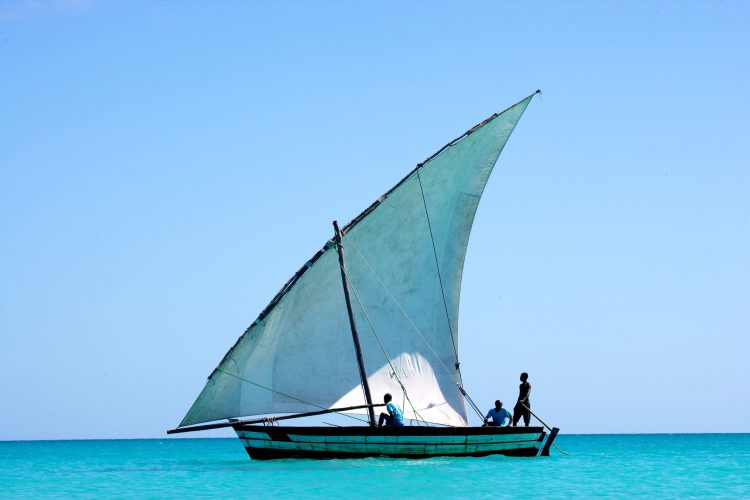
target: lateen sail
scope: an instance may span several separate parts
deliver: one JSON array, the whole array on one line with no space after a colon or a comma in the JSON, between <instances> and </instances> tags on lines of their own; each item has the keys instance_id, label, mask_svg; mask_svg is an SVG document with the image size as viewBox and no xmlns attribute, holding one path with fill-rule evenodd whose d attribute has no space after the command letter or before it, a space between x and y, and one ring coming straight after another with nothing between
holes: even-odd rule
<instances>
[{"instance_id":1,"label":"lateen sail","mask_svg":"<svg viewBox=\"0 0 750 500\"><path fill-rule=\"evenodd\" d=\"M454 426L467 425L458 360L458 310L464 258L475 212L488 178L513 129L533 96L529 97L459 137L421 165L343 230L349 281L368 379L374 399L378 402L389 391L404 410L405 417ZM314 411L318 409L364 404L345 303L336 250L330 241L289 282L222 360L180 425L184 426L215 420L254 415Z\"/></svg>"}]
</instances>

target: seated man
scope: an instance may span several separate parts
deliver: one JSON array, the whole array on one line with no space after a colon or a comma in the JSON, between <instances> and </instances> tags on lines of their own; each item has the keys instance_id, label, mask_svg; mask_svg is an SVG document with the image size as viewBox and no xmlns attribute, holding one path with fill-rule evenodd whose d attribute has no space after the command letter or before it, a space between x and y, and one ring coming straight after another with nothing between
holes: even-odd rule
<instances>
[{"instance_id":1,"label":"seated man","mask_svg":"<svg viewBox=\"0 0 750 500\"><path fill-rule=\"evenodd\" d=\"M502 403L500 400L496 400L494 409L490 409L488 413L484 419L484 426L496 426L501 427L509 425L511 422L512 416L510 412L506 409L502 407ZM487 421L492 417L492 422Z\"/></svg>"},{"instance_id":2,"label":"seated man","mask_svg":"<svg viewBox=\"0 0 750 500\"><path fill-rule=\"evenodd\" d=\"M400 427L404 425L402 412L396 404L392 402L392 396L388 392L384 397L384 401L386 404L386 409L387 413L383 412L380 415L378 427L382 427L384 423L390 427Z\"/></svg>"}]
</instances>

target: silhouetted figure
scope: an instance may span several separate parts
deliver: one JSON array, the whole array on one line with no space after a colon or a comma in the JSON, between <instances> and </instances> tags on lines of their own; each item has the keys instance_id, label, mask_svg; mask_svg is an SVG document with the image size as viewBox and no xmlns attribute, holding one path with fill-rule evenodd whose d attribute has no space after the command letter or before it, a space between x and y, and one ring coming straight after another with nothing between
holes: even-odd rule
<instances>
[{"instance_id":1,"label":"silhouetted figure","mask_svg":"<svg viewBox=\"0 0 750 500\"><path fill-rule=\"evenodd\" d=\"M513 421L513 426L517 426L522 416L524 421L525 426L529 427L530 417L530 408L531 406L529 396L530 396L531 386L527 381L528 377L527 373L523 372L520 376L521 383L519 387L519 395L518 400L514 408Z\"/></svg>"},{"instance_id":2,"label":"silhouetted figure","mask_svg":"<svg viewBox=\"0 0 750 500\"><path fill-rule=\"evenodd\" d=\"M488 413L484 419L484 426L496 426L501 427L506 426L510 424L512 419L511 413L506 409L502 407L502 402L496 399L494 408L490 409ZM492 418L492 422L488 422L490 418Z\"/></svg>"},{"instance_id":3,"label":"silhouetted figure","mask_svg":"<svg viewBox=\"0 0 750 500\"><path fill-rule=\"evenodd\" d=\"M384 423L389 427L400 427L404 425L402 411L396 404L392 402L392 395L388 393L384 395L384 401L386 404L386 409L387 413L383 412L380 414L378 426L382 427Z\"/></svg>"}]
</instances>

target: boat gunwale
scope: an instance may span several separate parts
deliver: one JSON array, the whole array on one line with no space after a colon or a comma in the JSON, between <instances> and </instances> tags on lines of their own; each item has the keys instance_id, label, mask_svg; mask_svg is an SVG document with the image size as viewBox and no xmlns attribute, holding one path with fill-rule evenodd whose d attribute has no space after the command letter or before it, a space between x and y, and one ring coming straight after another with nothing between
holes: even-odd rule
<instances>
[{"instance_id":1,"label":"boat gunwale","mask_svg":"<svg viewBox=\"0 0 750 500\"><path fill-rule=\"evenodd\" d=\"M419 426L385 427L347 426L335 427L250 425L243 424L232 426L236 432L256 432L301 435L328 436L464 436L527 434L545 434L544 428L540 426L518 427L498 427L494 426L478 427L437 427Z\"/></svg>"},{"instance_id":2,"label":"boat gunwale","mask_svg":"<svg viewBox=\"0 0 750 500\"><path fill-rule=\"evenodd\" d=\"M539 438L525 439L510 441L474 441L470 443L446 442L405 442L401 441L397 442L381 441L377 442L373 441L339 441L333 442L311 441L301 441L297 440L289 441L279 441L272 439L266 439L242 436L238 438L242 441L252 441L280 443L289 443L294 445L347 446L367 447L380 446L390 446L406 448L412 446L416 447L423 446L450 448L461 446L481 446L488 447L527 444L533 445L541 440Z\"/></svg>"}]
</instances>

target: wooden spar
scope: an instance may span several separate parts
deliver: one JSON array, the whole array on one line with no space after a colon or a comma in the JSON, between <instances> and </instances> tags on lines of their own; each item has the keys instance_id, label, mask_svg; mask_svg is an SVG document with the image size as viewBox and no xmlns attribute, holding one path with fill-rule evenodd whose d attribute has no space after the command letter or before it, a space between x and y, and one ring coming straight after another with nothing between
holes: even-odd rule
<instances>
[{"instance_id":1,"label":"wooden spar","mask_svg":"<svg viewBox=\"0 0 750 500\"><path fill-rule=\"evenodd\" d=\"M167 434L171 434L207 430L221 428L231 427L239 425L247 425L263 423L269 420L269 418L258 418L260 419L238 420L232 420L228 422L192 426L188 427L180 427L173 429L167 431ZM272 420L283 420L306 417L338 412L367 408L372 412L372 406L377 407L384 406L384 404L378 404L376 405L361 405L338 408L327 409L318 411L283 416L273 417Z\"/></svg>"},{"instance_id":2,"label":"wooden spar","mask_svg":"<svg viewBox=\"0 0 750 500\"><path fill-rule=\"evenodd\" d=\"M363 358L357 329L350 298L342 241L342 234L339 228L337 221L333 221L333 225L335 230L335 238L339 260L345 298L356 354L361 381L363 387L369 414L370 426L374 427L376 424L371 394L368 382Z\"/></svg>"}]
</instances>

